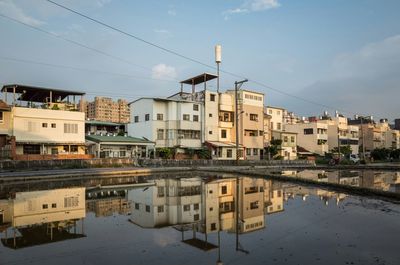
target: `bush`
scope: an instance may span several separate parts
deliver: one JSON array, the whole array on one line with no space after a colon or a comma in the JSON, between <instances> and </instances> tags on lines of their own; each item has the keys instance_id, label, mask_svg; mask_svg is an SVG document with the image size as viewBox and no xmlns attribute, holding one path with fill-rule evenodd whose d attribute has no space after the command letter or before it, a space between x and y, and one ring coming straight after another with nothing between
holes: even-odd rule
<instances>
[{"instance_id":1,"label":"bush","mask_svg":"<svg viewBox=\"0 0 400 265\"><path fill-rule=\"evenodd\" d=\"M174 151L170 148L160 148L155 152L157 152L157 156L164 159L171 159L174 153Z\"/></svg>"},{"instance_id":2,"label":"bush","mask_svg":"<svg viewBox=\"0 0 400 265\"><path fill-rule=\"evenodd\" d=\"M378 149L374 149L371 153L371 157L375 160L385 160L389 158L391 151L389 149L383 148L376 148Z\"/></svg>"}]
</instances>

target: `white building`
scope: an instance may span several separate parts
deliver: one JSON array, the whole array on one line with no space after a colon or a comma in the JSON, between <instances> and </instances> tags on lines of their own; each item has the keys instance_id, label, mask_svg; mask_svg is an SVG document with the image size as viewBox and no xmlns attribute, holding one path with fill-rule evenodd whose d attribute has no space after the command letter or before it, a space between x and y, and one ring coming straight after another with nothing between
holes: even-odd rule
<instances>
[{"instance_id":1,"label":"white building","mask_svg":"<svg viewBox=\"0 0 400 265\"><path fill-rule=\"evenodd\" d=\"M10 157L16 159L41 159L50 158L54 159L61 158L89 158L85 156L85 125L84 112L79 111L78 105L68 99L71 96L83 96L85 93L69 91L18 85L7 85L2 87L2 91L5 95L5 101L2 105L7 105L7 95L11 93L13 100L7 109L3 107L0 111L4 122L0 122L0 146L1 150L10 150Z\"/></svg>"}]
</instances>

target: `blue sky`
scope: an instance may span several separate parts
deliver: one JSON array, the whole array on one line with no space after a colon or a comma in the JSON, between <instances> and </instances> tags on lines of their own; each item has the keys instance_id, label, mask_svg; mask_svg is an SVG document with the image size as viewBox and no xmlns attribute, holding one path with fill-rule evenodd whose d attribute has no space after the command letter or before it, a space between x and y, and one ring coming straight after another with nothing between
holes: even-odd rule
<instances>
[{"instance_id":1,"label":"blue sky","mask_svg":"<svg viewBox=\"0 0 400 265\"><path fill-rule=\"evenodd\" d=\"M302 1L276 0L150 1L106 0L54 0L65 5L137 36L208 64L214 64L214 44L222 44L222 69L256 80L274 88L333 108L350 115L357 113L392 119L400 117L400 18L400 1L395 0L333 1L307 0ZM112 31L61 9L43 0L0 0L0 13L28 24L121 58L130 63L107 57L0 17L0 84L19 83L84 91L88 93L88 98L98 95L131 100L143 96L166 96L179 90L178 81L203 72L209 72L213 70L167 53ZM249 81L244 87L266 93L266 104L284 107L301 115L317 115L327 108L278 93ZM221 73L221 89L230 89L237 78ZM71 67L75 69L18 62L14 59ZM215 83L209 84L215 88Z\"/></svg>"}]
</instances>

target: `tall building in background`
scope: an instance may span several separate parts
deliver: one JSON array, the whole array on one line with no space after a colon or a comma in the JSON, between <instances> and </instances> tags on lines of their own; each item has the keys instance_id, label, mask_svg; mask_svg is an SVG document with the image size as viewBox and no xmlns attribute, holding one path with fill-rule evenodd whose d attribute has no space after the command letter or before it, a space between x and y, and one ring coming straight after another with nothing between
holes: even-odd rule
<instances>
[{"instance_id":1,"label":"tall building in background","mask_svg":"<svg viewBox=\"0 0 400 265\"><path fill-rule=\"evenodd\" d=\"M85 109L86 119L101 121L108 122L112 122L126 124L130 122L130 108L127 101L122 99L118 99L117 101L113 101L111 98L103 97L95 97L93 102L85 102Z\"/></svg>"}]
</instances>

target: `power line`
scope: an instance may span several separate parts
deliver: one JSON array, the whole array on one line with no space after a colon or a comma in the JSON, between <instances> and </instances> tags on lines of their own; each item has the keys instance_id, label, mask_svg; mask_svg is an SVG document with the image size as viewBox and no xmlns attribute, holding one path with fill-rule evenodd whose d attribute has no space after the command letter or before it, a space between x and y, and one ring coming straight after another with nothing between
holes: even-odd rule
<instances>
[{"instance_id":1,"label":"power line","mask_svg":"<svg viewBox=\"0 0 400 265\"><path fill-rule=\"evenodd\" d=\"M78 46L92 51L115 60L123 62L132 66L138 67L147 70L152 71L152 69L151 68L140 65L133 63L130 61L120 57L112 55L112 54L106 52L86 45L76 41L66 38L62 36L35 26L25 23L21 21L8 16L0 13L0 17L7 19L14 22L25 26L35 30L51 36L65 41Z\"/></svg>"},{"instance_id":2,"label":"power line","mask_svg":"<svg viewBox=\"0 0 400 265\"><path fill-rule=\"evenodd\" d=\"M115 31L121 34L132 38L151 46L171 54L187 60L201 65L215 70L217 67L202 62L198 60L182 54L173 50L169 49L157 44L125 31L117 28L106 23L91 17L73 9L63 5L51 0L45 0L48 2L59 7L77 15L110 29ZM251 82L258 85L268 89L299 100L326 108L334 110L339 110L337 108L317 102L303 98L299 96L274 88L263 83L250 78L243 77L242 75L237 74L224 70L220 70L220 72L239 78L243 79L247 79ZM349 113L351 112L345 111L343 111Z\"/></svg>"},{"instance_id":3,"label":"power line","mask_svg":"<svg viewBox=\"0 0 400 265\"><path fill-rule=\"evenodd\" d=\"M5 57L0 55L0 59L3 60L11 61L21 63L40 65L48 67L53 67L58 68L69 69L79 71L84 71L93 72L97 73L102 74L116 75L130 78L139 79L149 80L156 81L173 82L175 83L177 81L165 79L161 79L148 77L144 77L131 75L112 72L83 68L70 66L55 64L48 63L28 60L9 57Z\"/></svg>"}]
</instances>

